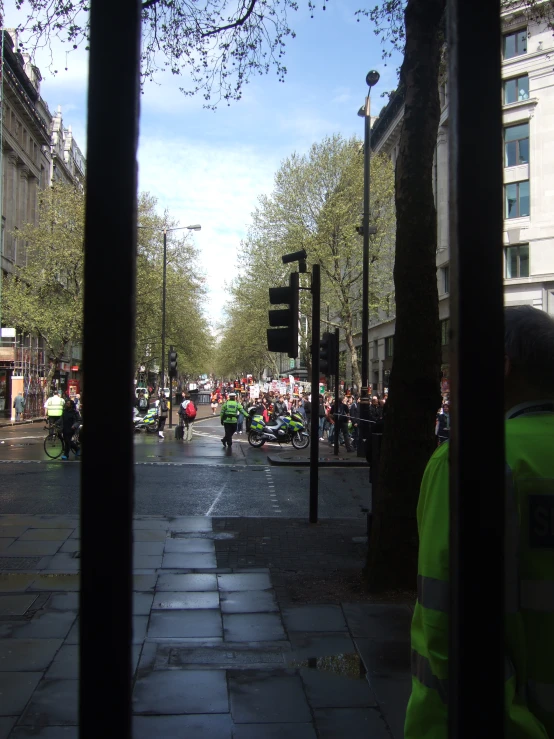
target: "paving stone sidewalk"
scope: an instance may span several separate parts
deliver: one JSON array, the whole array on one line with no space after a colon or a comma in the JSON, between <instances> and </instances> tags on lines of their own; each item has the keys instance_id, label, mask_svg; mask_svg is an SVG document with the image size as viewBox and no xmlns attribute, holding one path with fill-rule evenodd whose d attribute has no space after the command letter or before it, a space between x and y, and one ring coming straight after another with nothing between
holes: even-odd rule
<instances>
[{"instance_id":1,"label":"paving stone sidewalk","mask_svg":"<svg viewBox=\"0 0 554 739\"><path fill-rule=\"evenodd\" d=\"M279 606L267 567L221 566L215 544L229 534L208 517L136 517L134 521L134 681L133 706L135 739L281 739L400 739L409 686L409 607L352 603L291 606ZM79 539L78 519L72 517L0 515L0 739L31 737L46 739L77 739Z\"/></svg>"}]
</instances>

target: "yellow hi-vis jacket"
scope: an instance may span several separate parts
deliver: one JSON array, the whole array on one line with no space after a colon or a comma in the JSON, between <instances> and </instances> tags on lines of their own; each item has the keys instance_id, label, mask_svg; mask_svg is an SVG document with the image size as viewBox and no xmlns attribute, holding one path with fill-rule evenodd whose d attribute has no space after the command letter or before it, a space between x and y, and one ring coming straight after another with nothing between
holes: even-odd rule
<instances>
[{"instance_id":1,"label":"yellow hi-vis jacket","mask_svg":"<svg viewBox=\"0 0 554 739\"><path fill-rule=\"evenodd\" d=\"M506 739L554 739L554 401L539 401L518 406L507 413L506 428L506 617L505 674ZM412 664L412 691L407 710L404 739L447 739L449 603L449 505L448 464L449 444L445 443L436 450L426 468L422 482L417 514L420 543L418 562L418 596L411 628Z\"/></svg>"},{"instance_id":2,"label":"yellow hi-vis jacket","mask_svg":"<svg viewBox=\"0 0 554 739\"><path fill-rule=\"evenodd\" d=\"M56 395L49 397L46 403L46 412L48 417L61 417L65 406L65 400L59 396Z\"/></svg>"},{"instance_id":3,"label":"yellow hi-vis jacket","mask_svg":"<svg viewBox=\"0 0 554 739\"><path fill-rule=\"evenodd\" d=\"M239 413L242 413L245 417L247 414L243 407L238 401L232 400L228 400L222 405L220 413L220 418L224 424L227 423L237 423Z\"/></svg>"}]
</instances>

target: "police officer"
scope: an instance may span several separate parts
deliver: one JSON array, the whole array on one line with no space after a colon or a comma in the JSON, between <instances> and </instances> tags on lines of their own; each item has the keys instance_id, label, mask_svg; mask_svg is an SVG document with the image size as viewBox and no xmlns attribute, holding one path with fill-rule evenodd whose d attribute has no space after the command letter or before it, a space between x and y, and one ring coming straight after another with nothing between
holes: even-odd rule
<instances>
[{"instance_id":1,"label":"police officer","mask_svg":"<svg viewBox=\"0 0 554 739\"><path fill-rule=\"evenodd\" d=\"M554 322L546 313L529 306L518 306L505 309L506 509L506 542L505 685L505 737L512 739L547 739L554 736L554 453ZM412 690L405 721L405 739L446 739L448 707L449 543L448 441L436 450L426 468L422 482L417 514L420 545L418 561L418 596L411 628L412 654ZM474 700L481 700L486 711L486 697L476 695ZM479 669L479 655L475 655L475 669Z\"/></svg>"},{"instance_id":2,"label":"police officer","mask_svg":"<svg viewBox=\"0 0 554 739\"><path fill-rule=\"evenodd\" d=\"M220 418L225 430L225 434L221 441L224 447L228 445L229 449L232 445L232 438L237 429L238 414L241 413L246 416L246 412L241 404L236 399L236 393L231 392L227 401L223 403L220 413Z\"/></svg>"},{"instance_id":3,"label":"police officer","mask_svg":"<svg viewBox=\"0 0 554 739\"><path fill-rule=\"evenodd\" d=\"M59 390L56 390L52 396L48 398L45 404L46 413L49 424L59 423L64 410L65 402L60 396Z\"/></svg>"}]
</instances>

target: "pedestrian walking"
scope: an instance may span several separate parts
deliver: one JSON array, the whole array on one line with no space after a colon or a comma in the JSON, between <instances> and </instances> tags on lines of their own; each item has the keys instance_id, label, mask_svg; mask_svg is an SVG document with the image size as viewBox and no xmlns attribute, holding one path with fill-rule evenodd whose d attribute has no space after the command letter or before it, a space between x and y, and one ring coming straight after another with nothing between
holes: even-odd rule
<instances>
[{"instance_id":1,"label":"pedestrian walking","mask_svg":"<svg viewBox=\"0 0 554 739\"><path fill-rule=\"evenodd\" d=\"M212 416L215 416L218 405L218 394L214 391L211 395L211 402Z\"/></svg>"},{"instance_id":2,"label":"pedestrian walking","mask_svg":"<svg viewBox=\"0 0 554 739\"><path fill-rule=\"evenodd\" d=\"M164 393L162 392L159 398L157 405L158 427L158 436L163 439L165 434L163 433L169 410L167 398L166 398Z\"/></svg>"},{"instance_id":3,"label":"pedestrian walking","mask_svg":"<svg viewBox=\"0 0 554 739\"><path fill-rule=\"evenodd\" d=\"M13 402L13 407L15 410L15 421L19 421L24 410L25 404L25 400L20 390Z\"/></svg>"},{"instance_id":4,"label":"pedestrian walking","mask_svg":"<svg viewBox=\"0 0 554 739\"><path fill-rule=\"evenodd\" d=\"M350 407L347 399L343 397L338 404L338 412L336 418L336 424L338 428L336 428L335 433L342 433L345 447L347 452L354 452L349 431L350 417Z\"/></svg>"},{"instance_id":5,"label":"pedestrian walking","mask_svg":"<svg viewBox=\"0 0 554 739\"><path fill-rule=\"evenodd\" d=\"M232 445L232 438L237 429L237 424L239 412L245 415L245 411L243 407L236 399L236 394L232 392L229 395L229 399L222 405L220 413L221 422L225 430L225 434L221 441L224 447L228 445L229 449Z\"/></svg>"},{"instance_id":6,"label":"pedestrian walking","mask_svg":"<svg viewBox=\"0 0 554 739\"><path fill-rule=\"evenodd\" d=\"M503 490L492 489L486 493L498 499L498 509L506 511L504 560L505 608L503 629L505 646L504 701L504 720L498 735L520 739L543 739L554 736L554 611L552 604L554 526L552 484L554 477L554 354L554 323L547 313L530 306L507 307L504 312L504 388L506 476ZM442 738L448 736L448 686L452 679L449 666L450 578L449 441L436 448L426 468L421 485L417 514L419 541L418 570L418 595L411 627L412 690L405 721L405 739ZM486 436L476 450L479 455L487 455ZM485 572L473 572L475 579L491 577ZM481 604L475 600L474 607L479 610ZM480 656L475 653L477 670ZM498 525L494 520L483 524Z\"/></svg>"},{"instance_id":7,"label":"pedestrian walking","mask_svg":"<svg viewBox=\"0 0 554 739\"><path fill-rule=\"evenodd\" d=\"M79 445L73 439L75 433L79 428L81 418L75 408L75 404L73 400L68 399L65 403L61 418L63 446L64 450L61 458L68 461L71 449L77 457L80 452Z\"/></svg>"},{"instance_id":8,"label":"pedestrian walking","mask_svg":"<svg viewBox=\"0 0 554 739\"><path fill-rule=\"evenodd\" d=\"M182 425L183 423L184 430L183 437L184 441L188 442L192 441L193 428L193 424L197 414L196 408L193 401L191 399L190 393L183 393L184 399L180 407L179 412Z\"/></svg>"},{"instance_id":9,"label":"pedestrian walking","mask_svg":"<svg viewBox=\"0 0 554 739\"><path fill-rule=\"evenodd\" d=\"M318 399L318 406L319 428L319 440L324 442L324 438L325 418L326 414L324 398L323 394L319 394Z\"/></svg>"}]
</instances>

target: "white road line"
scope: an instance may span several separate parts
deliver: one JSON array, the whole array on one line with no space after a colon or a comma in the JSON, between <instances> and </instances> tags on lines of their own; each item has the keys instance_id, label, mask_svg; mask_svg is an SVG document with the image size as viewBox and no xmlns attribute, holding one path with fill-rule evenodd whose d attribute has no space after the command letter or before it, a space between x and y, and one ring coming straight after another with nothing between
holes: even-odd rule
<instances>
[{"instance_id":1,"label":"white road line","mask_svg":"<svg viewBox=\"0 0 554 739\"><path fill-rule=\"evenodd\" d=\"M221 489L214 500L212 504L204 516L209 517L215 508L227 486L227 482L226 482Z\"/></svg>"}]
</instances>

